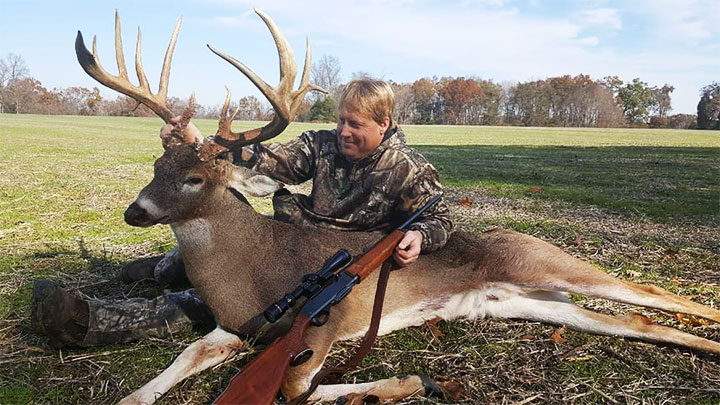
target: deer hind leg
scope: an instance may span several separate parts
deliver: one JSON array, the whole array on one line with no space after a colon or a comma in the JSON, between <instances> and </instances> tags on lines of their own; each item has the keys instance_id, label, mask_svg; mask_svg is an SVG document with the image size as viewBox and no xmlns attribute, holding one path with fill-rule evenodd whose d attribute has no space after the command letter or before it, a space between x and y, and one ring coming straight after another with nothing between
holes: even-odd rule
<instances>
[{"instance_id":1,"label":"deer hind leg","mask_svg":"<svg viewBox=\"0 0 720 405\"><path fill-rule=\"evenodd\" d=\"M505 263L506 267L519 269L510 275L510 283L526 288L553 291L564 291L672 312L696 315L720 323L720 311L692 301L652 285L642 285L619 279L603 272L583 261L573 257L558 248L540 240L526 235L516 234L517 238L513 238L520 247L518 256L513 264Z\"/></svg>"},{"instance_id":2,"label":"deer hind leg","mask_svg":"<svg viewBox=\"0 0 720 405\"><path fill-rule=\"evenodd\" d=\"M568 301L560 293L545 291L535 291L493 302L488 308L487 314L494 317L523 319L561 325L577 330L596 334L629 337L648 341L673 344L687 347L698 350L720 354L720 343L699 337L668 327L661 326L638 314L621 317L610 316L583 309Z\"/></svg>"},{"instance_id":3,"label":"deer hind leg","mask_svg":"<svg viewBox=\"0 0 720 405\"><path fill-rule=\"evenodd\" d=\"M188 377L220 363L232 356L243 346L242 340L237 336L218 327L199 340L194 342L181 353L172 364L159 375L139 389L123 399L119 404L151 404L181 381Z\"/></svg>"}]
</instances>

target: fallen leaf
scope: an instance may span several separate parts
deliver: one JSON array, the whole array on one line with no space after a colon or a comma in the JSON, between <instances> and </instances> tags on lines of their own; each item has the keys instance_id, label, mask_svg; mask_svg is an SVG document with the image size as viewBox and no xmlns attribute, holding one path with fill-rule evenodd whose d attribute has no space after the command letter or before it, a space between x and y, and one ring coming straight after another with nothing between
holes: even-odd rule
<instances>
[{"instance_id":1,"label":"fallen leaf","mask_svg":"<svg viewBox=\"0 0 720 405\"><path fill-rule=\"evenodd\" d=\"M445 334L437 327L437 323L438 323L443 320L441 317L437 317L426 321L426 324L430 330L434 338L438 340L443 337L445 337Z\"/></svg>"},{"instance_id":2,"label":"fallen leaf","mask_svg":"<svg viewBox=\"0 0 720 405\"><path fill-rule=\"evenodd\" d=\"M543 188L539 186L530 186L526 191L526 192L535 193L539 193L543 191Z\"/></svg>"},{"instance_id":3,"label":"fallen leaf","mask_svg":"<svg viewBox=\"0 0 720 405\"><path fill-rule=\"evenodd\" d=\"M524 335L520 337L520 340L533 340L535 337L532 335L531 335L527 334L529 335Z\"/></svg>"},{"instance_id":4,"label":"fallen leaf","mask_svg":"<svg viewBox=\"0 0 720 405\"><path fill-rule=\"evenodd\" d=\"M555 331L551 336L550 339L554 342L558 344L566 343L568 341L562 337L562 335L566 330L567 329L563 326Z\"/></svg>"},{"instance_id":5,"label":"fallen leaf","mask_svg":"<svg viewBox=\"0 0 720 405\"><path fill-rule=\"evenodd\" d=\"M632 277L633 278L637 278L641 276L642 275L640 272L633 270L627 270L626 272L628 276Z\"/></svg>"},{"instance_id":6,"label":"fallen leaf","mask_svg":"<svg viewBox=\"0 0 720 405\"><path fill-rule=\"evenodd\" d=\"M472 205L472 204L468 198L466 197L464 197L460 199L459 203L460 205L468 207Z\"/></svg>"},{"instance_id":7,"label":"fallen leaf","mask_svg":"<svg viewBox=\"0 0 720 405\"><path fill-rule=\"evenodd\" d=\"M705 326L709 325L709 321L705 319L696 317L692 315L688 315L680 313L676 313L676 319L681 322L687 325L696 326Z\"/></svg>"},{"instance_id":8,"label":"fallen leaf","mask_svg":"<svg viewBox=\"0 0 720 405\"><path fill-rule=\"evenodd\" d=\"M465 391L464 387L460 384L452 381L445 382L438 382L438 384L442 389L447 396L452 399L459 399L465 396Z\"/></svg>"}]
</instances>

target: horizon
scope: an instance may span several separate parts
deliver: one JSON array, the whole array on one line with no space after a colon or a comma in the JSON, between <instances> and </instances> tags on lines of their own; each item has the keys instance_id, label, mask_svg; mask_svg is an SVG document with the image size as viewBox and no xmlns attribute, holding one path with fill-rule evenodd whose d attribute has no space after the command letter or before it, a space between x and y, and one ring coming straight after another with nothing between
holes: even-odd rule
<instances>
[{"instance_id":1,"label":"horizon","mask_svg":"<svg viewBox=\"0 0 720 405\"><path fill-rule=\"evenodd\" d=\"M720 78L720 26L713 21L720 13L720 2L664 0L660 1L642 0L628 5L618 1L590 0L567 2L530 0L516 1L494 0L445 2L441 7L430 1L412 0L333 3L325 0L306 1L300 4L286 0L249 2L245 0L196 0L143 2L131 0L117 7L121 20L125 58L131 80L136 83L133 64L138 25L142 28L142 63L152 89L156 92L162 60L177 18L183 16L170 79L169 96L187 99L194 90L199 103L208 107L223 104L226 84L232 91L234 100L250 95L265 99L239 71L209 52L206 42L242 61L272 86L279 78L276 46L261 19L251 10L254 4L272 17L293 48L301 72L307 35L310 39L314 62L326 55L337 57L340 63L343 81L348 81L353 73L362 72L386 80L407 84L424 77L475 77L500 83L530 81L565 75L589 74L594 80L617 74L625 83L636 77L652 86L674 85L671 114L695 114L701 88ZM72 4L33 0L28 1L6 0L0 6L0 58L11 52L23 57L32 76L48 88L99 87L104 98L113 99L118 95L87 76L77 62L73 48L76 32L80 29L89 49L96 34L100 61L109 72L115 75L114 5L77 1Z\"/></svg>"}]
</instances>

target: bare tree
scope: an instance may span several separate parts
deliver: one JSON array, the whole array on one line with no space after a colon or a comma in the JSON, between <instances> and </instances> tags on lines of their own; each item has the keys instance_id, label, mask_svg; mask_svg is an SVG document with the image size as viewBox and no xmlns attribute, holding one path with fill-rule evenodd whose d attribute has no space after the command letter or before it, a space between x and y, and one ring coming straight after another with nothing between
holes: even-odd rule
<instances>
[{"instance_id":1,"label":"bare tree","mask_svg":"<svg viewBox=\"0 0 720 405\"><path fill-rule=\"evenodd\" d=\"M3 105L6 99L9 85L15 81L23 79L29 76L29 70L24 60L19 54L9 53L6 57L0 59L0 113L4 112Z\"/></svg>"},{"instance_id":2,"label":"bare tree","mask_svg":"<svg viewBox=\"0 0 720 405\"><path fill-rule=\"evenodd\" d=\"M328 91L330 96L333 96L337 91L341 84L342 79L341 74L341 65L339 59L330 55L323 55L318 62L312 64L311 71L311 80ZM316 92L314 92L309 94L309 98L313 102L326 96Z\"/></svg>"}]
</instances>

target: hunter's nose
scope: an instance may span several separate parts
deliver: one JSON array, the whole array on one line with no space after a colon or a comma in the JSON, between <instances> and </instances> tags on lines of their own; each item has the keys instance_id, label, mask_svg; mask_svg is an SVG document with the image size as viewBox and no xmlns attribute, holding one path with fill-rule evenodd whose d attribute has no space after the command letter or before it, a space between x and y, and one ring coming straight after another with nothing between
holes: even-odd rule
<instances>
[{"instance_id":1,"label":"hunter's nose","mask_svg":"<svg viewBox=\"0 0 720 405\"><path fill-rule=\"evenodd\" d=\"M136 202L133 202L126 210L124 214L124 219L126 223L132 226L148 226L146 225L149 221L148 212L143 208Z\"/></svg>"}]
</instances>

